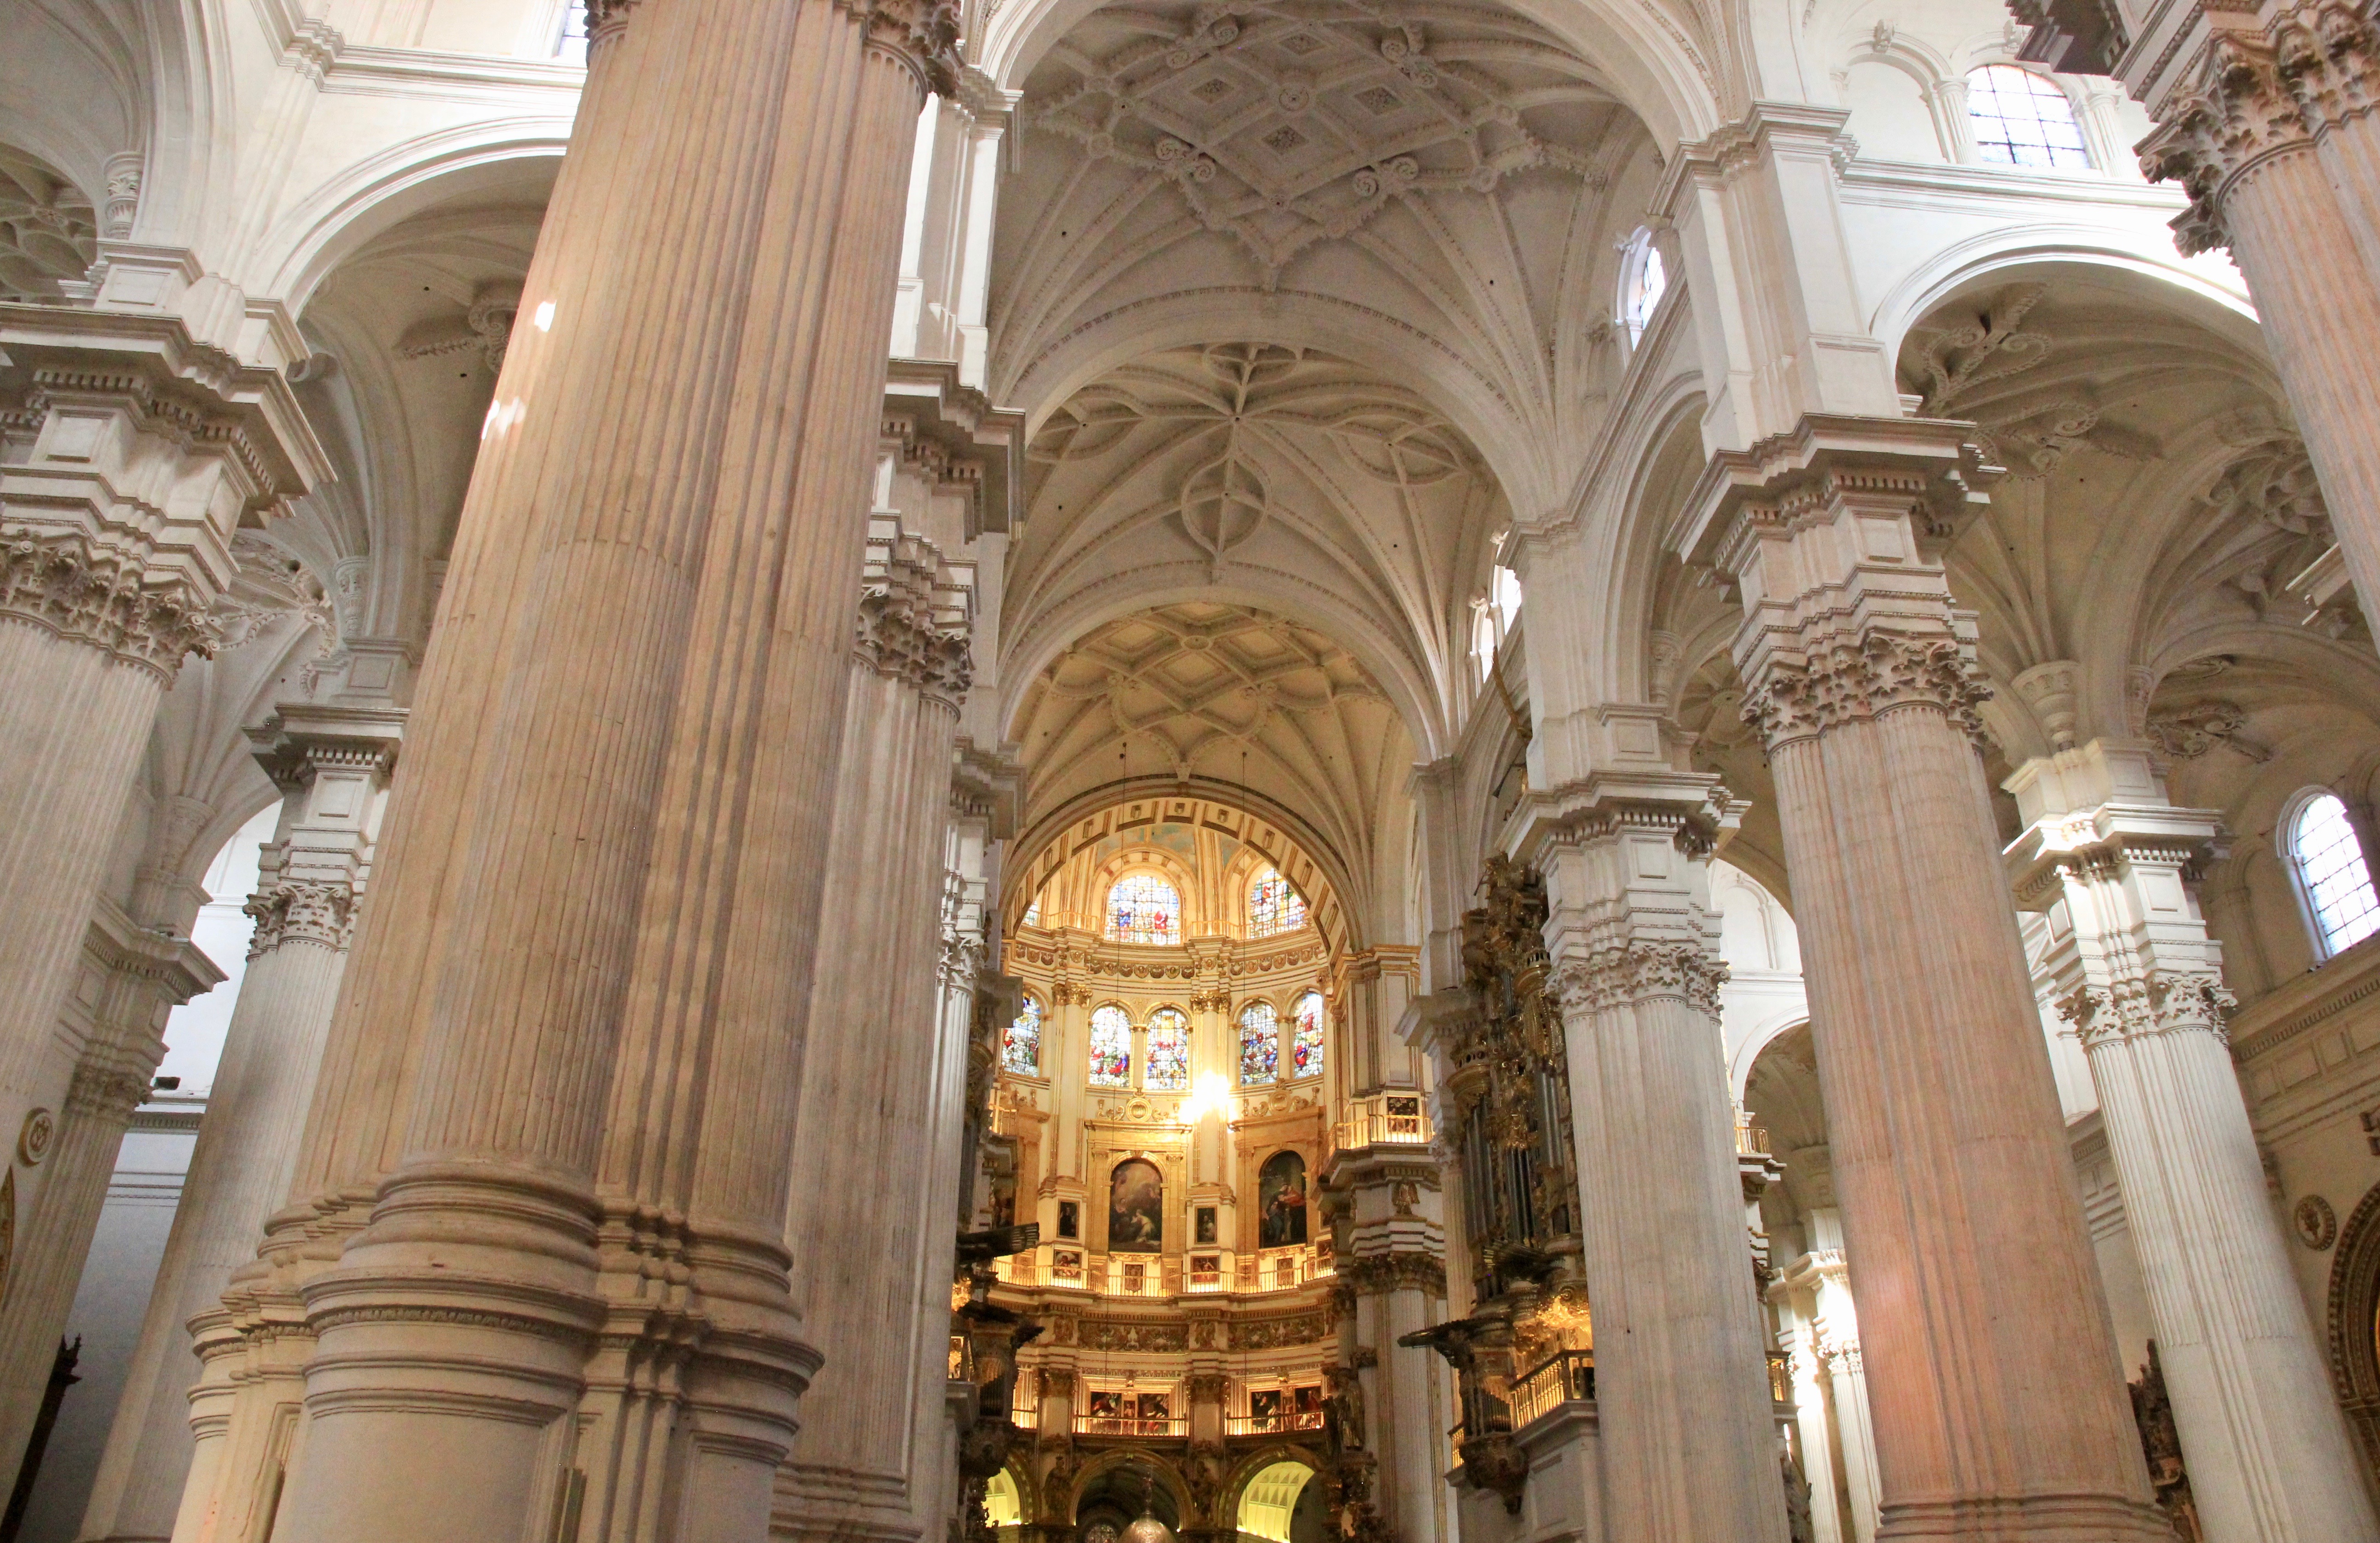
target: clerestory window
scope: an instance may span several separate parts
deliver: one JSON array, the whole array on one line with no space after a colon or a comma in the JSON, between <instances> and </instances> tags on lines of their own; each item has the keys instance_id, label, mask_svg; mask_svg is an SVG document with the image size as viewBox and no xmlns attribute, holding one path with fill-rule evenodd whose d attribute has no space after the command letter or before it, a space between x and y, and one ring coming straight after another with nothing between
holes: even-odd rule
<instances>
[{"instance_id":1,"label":"clerestory window","mask_svg":"<svg viewBox=\"0 0 2380 1543\"><path fill-rule=\"evenodd\" d=\"M1997 64L1976 69L1967 77L1968 103L1977 152L1983 161L2020 166L2090 169L2092 163L2069 96L2056 82L2034 71Z\"/></svg>"},{"instance_id":2,"label":"clerestory window","mask_svg":"<svg viewBox=\"0 0 2380 1543\"><path fill-rule=\"evenodd\" d=\"M2313 790L2302 796L2283 824L2283 854L2291 868L2320 958L2327 960L2380 930L2380 907L2361 844L2342 799L2326 790Z\"/></svg>"}]
</instances>

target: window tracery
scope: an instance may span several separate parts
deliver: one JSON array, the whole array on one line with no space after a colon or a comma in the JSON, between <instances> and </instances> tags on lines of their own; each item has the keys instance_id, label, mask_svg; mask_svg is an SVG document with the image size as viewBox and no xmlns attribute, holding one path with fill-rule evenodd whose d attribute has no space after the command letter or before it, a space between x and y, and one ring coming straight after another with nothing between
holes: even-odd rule
<instances>
[{"instance_id":1,"label":"window tracery","mask_svg":"<svg viewBox=\"0 0 2380 1543\"><path fill-rule=\"evenodd\" d=\"M1271 1083L1277 1079L1280 1031L1277 1012L1269 1002L1256 1002L1244 1007L1239 1016L1240 1042L1240 1080L1242 1084Z\"/></svg>"},{"instance_id":2,"label":"window tracery","mask_svg":"<svg viewBox=\"0 0 2380 1543\"><path fill-rule=\"evenodd\" d=\"M1324 1062L1324 1000L1321 991L1309 990L1296 1001L1293 1014L1293 1077L1302 1077L1320 1075Z\"/></svg>"},{"instance_id":3,"label":"window tracery","mask_svg":"<svg viewBox=\"0 0 2380 1543\"><path fill-rule=\"evenodd\" d=\"M1184 1088L1189 1085L1189 1026L1186 1018L1178 1009L1165 1006L1155 1011L1149 1018L1143 1085L1146 1089L1168 1091Z\"/></svg>"},{"instance_id":4,"label":"window tracery","mask_svg":"<svg viewBox=\"0 0 2380 1543\"><path fill-rule=\"evenodd\" d=\"M2380 930L2380 896L2376 896L2363 852L2343 801L2335 794L2321 790L2303 798L2285 824L2284 854L2294 875L2312 926L2319 957L2328 959Z\"/></svg>"},{"instance_id":5,"label":"window tracery","mask_svg":"<svg viewBox=\"0 0 2380 1543\"><path fill-rule=\"evenodd\" d=\"M1250 938L1264 938L1295 930L1307 925L1306 904L1286 879L1269 866L1257 873L1248 892L1248 929Z\"/></svg>"},{"instance_id":6,"label":"window tracery","mask_svg":"<svg viewBox=\"0 0 2380 1543\"><path fill-rule=\"evenodd\" d=\"M1092 1013L1090 1025L1088 1082L1099 1087L1125 1087L1130 1084L1131 1058L1131 1026L1129 1016L1121 1006L1107 1004Z\"/></svg>"},{"instance_id":7,"label":"window tracery","mask_svg":"<svg viewBox=\"0 0 2380 1543\"><path fill-rule=\"evenodd\" d=\"M2057 83L2035 72L2007 65L1991 65L1973 70L1967 78L1968 102L1975 146L1983 161L2021 166L2090 170L2092 163L2070 99Z\"/></svg>"},{"instance_id":8,"label":"window tracery","mask_svg":"<svg viewBox=\"0 0 2380 1543\"><path fill-rule=\"evenodd\" d=\"M1155 873L1143 872L1126 875L1111 887L1109 897L1106 934L1111 941L1172 945L1181 942L1181 898L1172 885Z\"/></svg>"},{"instance_id":9,"label":"window tracery","mask_svg":"<svg viewBox=\"0 0 2380 1543\"><path fill-rule=\"evenodd\" d=\"M1003 1068L1009 1072L1028 1075L1038 1075L1039 1066L1042 1008L1036 999L1028 995L1023 998L1020 1013L1003 1033L1002 1056Z\"/></svg>"}]
</instances>

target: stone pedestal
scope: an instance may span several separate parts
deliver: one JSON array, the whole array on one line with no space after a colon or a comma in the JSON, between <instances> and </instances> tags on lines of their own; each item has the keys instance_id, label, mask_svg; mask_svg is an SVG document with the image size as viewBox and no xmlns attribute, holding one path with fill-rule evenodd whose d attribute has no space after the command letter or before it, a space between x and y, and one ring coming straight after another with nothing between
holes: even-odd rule
<instances>
[{"instance_id":1,"label":"stone pedestal","mask_svg":"<svg viewBox=\"0 0 2380 1543\"><path fill-rule=\"evenodd\" d=\"M1381 1144L1344 1147L1334 1155L1320 1189L1333 1225L1340 1371L1330 1373L1342 1441L1362 1454L1346 1471L1365 1475L1369 1492L1348 1499L1399 1538L1433 1537L1444 1490L1443 1476L1455 1459L1444 1431L1455 1402L1446 1364L1439 1356L1398 1345L1398 1341L1446 1319L1445 1223L1438 1165L1421 1149Z\"/></svg>"},{"instance_id":2,"label":"stone pedestal","mask_svg":"<svg viewBox=\"0 0 2380 1543\"><path fill-rule=\"evenodd\" d=\"M2212 1543L2380 1537L2266 1191L2261 1159L2228 1050L2217 943L2208 937L2191 885L2191 867L2222 841L2215 812L2172 808L2145 748L2096 740L2023 767L2010 781L2029 827L2007 856L2019 904L2035 909L2063 903L2069 919L2061 1009L2086 1051L2144 1283L2159 1356L2198 1511Z\"/></svg>"},{"instance_id":3,"label":"stone pedestal","mask_svg":"<svg viewBox=\"0 0 2380 1543\"><path fill-rule=\"evenodd\" d=\"M260 759L284 793L278 827L261 856L259 888L246 908L257 921L240 992L167 1244L83 1525L84 1538L130 1541L169 1537L194 1450L188 1391L200 1370L190 1353L193 1319L222 1320L221 1296L233 1270L251 1257L265 1220L288 1193L303 1125L371 861L405 714L400 709L345 709L285 703L279 715L251 735Z\"/></svg>"},{"instance_id":4,"label":"stone pedestal","mask_svg":"<svg viewBox=\"0 0 2380 1543\"><path fill-rule=\"evenodd\" d=\"M1606 1529L1609 1535L1701 1543L1785 1543L1787 1524L1718 1020L1718 917L1706 905L1707 857L1726 815L1706 778L1671 774L1541 796L1520 856L1545 874L1550 914L1545 930L1567 1041L1587 1288L1592 1302Z\"/></svg>"},{"instance_id":5,"label":"stone pedestal","mask_svg":"<svg viewBox=\"0 0 2380 1543\"><path fill-rule=\"evenodd\" d=\"M1973 489L1977 471L1958 426L1924 420L1811 418L1793 432L1715 456L1694 492L1687 553L1735 577L1744 613L1734 652L1751 719L1767 744L1793 889L1848 1254L1861 1282L1861 1333L1882 1478L1882 1538L2162 1539L2116 1357L2012 910L2005 905L1975 732L1969 624L1954 612L1942 569L1922 545Z\"/></svg>"},{"instance_id":6,"label":"stone pedestal","mask_svg":"<svg viewBox=\"0 0 2380 1543\"><path fill-rule=\"evenodd\" d=\"M923 5L788 6L768 0L602 7L589 82L521 304L551 325L522 329L509 348L460 524L365 920L347 967L293 1188L258 1265L232 1286L261 1339L293 1296L313 1343L272 1534L278 1543L517 1537L760 1537L818 1353L800 1336L783 1231L835 772L908 160L925 90L951 79L954 15ZM273 1488L274 1410L249 1410L235 1387L213 1490L229 1504Z\"/></svg>"},{"instance_id":7,"label":"stone pedestal","mask_svg":"<svg viewBox=\"0 0 2380 1543\"><path fill-rule=\"evenodd\" d=\"M212 651L219 630L209 611L236 571L229 544L238 524L278 515L328 468L282 378L195 342L178 320L0 303L0 893L8 896L8 921L0 937L0 1132L16 1133L35 1107L55 1108L61 1090L52 1033L77 972L92 906L161 698L188 653ZM30 1171L17 1180L18 1257L42 1231L46 1182ZM55 1348L52 1332L37 1344L0 1343L0 1364L39 1361L36 1389Z\"/></svg>"}]
</instances>

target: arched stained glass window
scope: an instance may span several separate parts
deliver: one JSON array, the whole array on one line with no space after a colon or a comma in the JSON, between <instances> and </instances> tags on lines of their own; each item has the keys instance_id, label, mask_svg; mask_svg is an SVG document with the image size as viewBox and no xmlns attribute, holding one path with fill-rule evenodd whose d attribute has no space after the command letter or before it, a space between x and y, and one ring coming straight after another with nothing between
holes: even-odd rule
<instances>
[{"instance_id":1,"label":"arched stained glass window","mask_svg":"<svg viewBox=\"0 0 2380 1543\"><path fill-rule=\"evenodd\" d=\"M1975 146L1983 161L2020 166L2089 169L2092 164L2068 95L2057 83L2035 72L2002 64L1973 70L1967 78L1968 101Z\"/></svg>"},{"instance_id":2,"label":"arched stained glass window","mask_svg":"<svg viewBox=\"0 0 2380 1543\"><path fill-rule=\"evenodd\" d=\"M1177 1090L1189 1086L1189 1025L1184 1014L1172 1007L1156 1009L1149 1018L1147 1042L1144 1087L1153 1090Z\"/></svg>"},{"instance_id":3,"label":"arched stained glass window","mask_svg":"<svg viewBox=\"0 0 2380 1543\"><path fill-rule=\"evenodd\" d=\"M1088 1080L1095 1087L1123 1087L1130 1085L1131 1027L1129 1017L1123 1008L1110 1003L1098 1009L1091 1014Z\"/></svg>"},{"instance_id":4,"label":"arched stained glass window","mask_svg":"<svg viewBox=\"0 0 2380 1543\"><path fill-rule=\"evenodd\" d=\"M1307 925L1306 904L1286 879L1269 867L1258 871L1249 889L1249 936L1262 938L1294 930Z\"/></svg>"},{"instance_id":5,"label":"arched stained glass window","mask_svg":"<svg viewBox=\"0 0 2380 1543\"><path fill-rule=\"evenodd\" d=\"M1176 945L1181 942L1181 899L1174 888L1159 875L1144 872L1126 875L1110 890L1106 935L1112 941Z\"/></svg>"},{"instance_id":6,"label":"arched stained glass window","mask_svg":"<svg viewBox=\"0 0 2380 1543\"><path fill-rule=\"evenodd\" d=\"M1293 1049L1293 1077L1301 1077L1318 1075L1323 1070L1324 1051L1324 998L1318 990L1307 990L1296 1002L1294 1012L1294 1030Z\"/></svg>"},{"instance_id":7,"label":"arched stained glass window","mask_svg":"<svg viewBox=\"0 0 2380 1543\"><path fill-rule=\"evenodd\" d=\"M2344 803L2335 795L2323 791L2302 800L2288 825L2285 849L2311 918L2320 956L2327 959L2380 930L2380 909L2364 856Z\"/></svg>"},{"instance_id":8,"label":"arched stained glass window","mask_svg":"<svg viewBox=\"0 0 2380 1543\"><path fill-rule=\"evenodd\" d=\"M1239 1016L1240 1042L1240 1080L1243 1084L1269 1083L1277 1079L1280 1037L1278 1017L1273 1006L1258 1001L1245 1007Z\"/></svg>"},{"instance_id":9,"label":"arched stained glass window","mask_svg":"<svg viewBox=\"0 0 2380 1543\"><path fill-rule=\"evenodd\" d=\"M1004 1031L1002 1054L1002 1066L1009 1072L1030 1075L1038 1075L1042 1013L1040 1005L1034 998L1027 996L1023 999L1021 1013Z\"/></svg>"}]
</instances>

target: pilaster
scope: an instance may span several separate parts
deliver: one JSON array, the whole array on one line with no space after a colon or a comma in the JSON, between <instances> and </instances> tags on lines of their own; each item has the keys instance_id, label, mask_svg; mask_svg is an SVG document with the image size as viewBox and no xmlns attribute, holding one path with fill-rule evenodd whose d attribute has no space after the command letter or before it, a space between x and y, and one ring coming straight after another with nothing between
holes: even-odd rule
<instances>
[{"instance_id":1,"label":"pilaster","mask_svg":"<svg viewBox=\"0 0 2380 1543\"><path fill-rule=\"evenodd\" d=\"M2224 845L2216 812L2172 807L2146 748L2103 740L2025 764L2008 782L2029 825L2007 856L2019 905L2038 910L2063 902L2082 978L2059 1007L2087 1054L2145 1284L2155 1339L2195 1500L2210 1537L2223 1539L2372 1538L2378 1532L2267 1195L2261 1158L2229 1053L2219 947L2207 934L2193 891L2196 864Z\"/></svg>"},{"instance_id":2,"label":"pilaster","mask_svg":"<svg viewBox=\"0 0 2380 1543\"><path fill-rule=\"evenodd\" d=\"M1694 493L1689 558L1718 564L1738 584L1744 613L1733 651L1745 688L1745 715L1767 741L1794 894L1848 1253L1862 1278L1862 1353L1872 1379L1884 1537L2150 1539L2161 1537L2092 1257L2013 913L1998 897L1998 855L1977 754L1970 623L1959 614L1928 542L1986 476L1955 423L1814 418L1744 452L1715 456ZM2002 1310L2011 1298L2028 1303L2022 1323Z\"/></svg>"}]
</instances>

